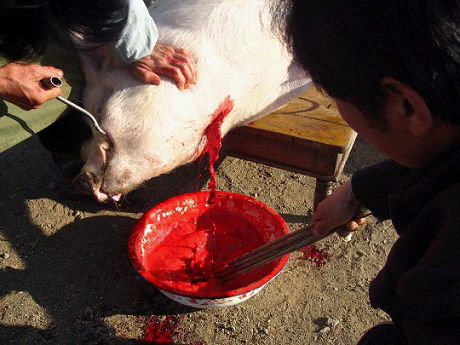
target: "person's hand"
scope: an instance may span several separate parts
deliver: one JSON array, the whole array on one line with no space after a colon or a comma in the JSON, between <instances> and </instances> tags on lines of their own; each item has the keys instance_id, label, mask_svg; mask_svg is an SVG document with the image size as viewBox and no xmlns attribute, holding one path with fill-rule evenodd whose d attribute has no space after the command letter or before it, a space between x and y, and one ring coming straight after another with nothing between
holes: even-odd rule
<instances>
[{"instance_id":1,"label":"person's hand","mask_svg":"<svg viewBox=\"0 0 460 345\"><path fill-rule=\"evenodd\" d=\"M0 67L0 98L15 104L25 110L29 110L38 108L47 101L55 98L61 94L61 89L57 88L47 89L42 86L40 82L43 79L49 78L53 76L63 77L63 70L49 66L30 65L15 63L9 63Z\"/></svg>"},{"instance_id":2,"label":"person's hand","mask_svg":"<svg viewBox=\"0 0 460 345\"><path fill-rule=\"evenodd\" d=\"M312 217L311 221L314 225L313 231L317 236L324 237L334 228L343 224L347 223L347 231L339 231L339 235L346 236L351 231L357 230L359 226L364 224L366 220L362 219L355 221L349 221L354 217L360 206L359 201L353 196L351 182L349 181L339 187L329 196L318 205Z\"/></svg>"},{"instance_id":3,"label":"person's hand","mask_svg":"<svg viewBox=\"0 0 460 345\"><path fill-rule=\"evenodd\" d=\"M196 83L196 67L195 62L190 53L182 49L177 49L171 46L158 44L154 48L152 54L134 62L129 67L130 71L136 78L145 83L150 84L159 85L161 81L160 76L168 77L174 80L177 86L180 90L183 90Z\"/></svg>"}]
</instances>

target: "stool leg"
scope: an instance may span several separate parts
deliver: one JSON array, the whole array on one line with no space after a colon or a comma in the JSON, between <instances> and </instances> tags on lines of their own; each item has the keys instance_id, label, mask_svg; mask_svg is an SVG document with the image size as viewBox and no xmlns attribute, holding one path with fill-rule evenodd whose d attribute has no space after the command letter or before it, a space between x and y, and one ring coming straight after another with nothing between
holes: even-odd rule
<instances>
[{"instance_id":1,"label":"stool leg","mask_svg":"<svg viewBox=\"0 0 460 345\"><path fill-rule=\"evenodd\" d=\"M314 195L313 205L313 209L315 210L318 204L326 198L326 197L332 193L333 189L333 182L331 181L326 181L318 179L316 179L316 183Z\"/></svg>"}]
</instances>

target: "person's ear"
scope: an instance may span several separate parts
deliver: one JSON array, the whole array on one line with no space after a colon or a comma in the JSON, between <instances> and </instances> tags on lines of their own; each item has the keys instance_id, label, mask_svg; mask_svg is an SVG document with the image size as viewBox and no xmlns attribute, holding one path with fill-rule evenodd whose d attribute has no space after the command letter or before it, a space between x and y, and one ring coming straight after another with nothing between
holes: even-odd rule
<instances>
[{"instance_id":1,"label":"person's ear","mask_svg":"<svg viewBox=\"0 0 460 345\"><path fill-rule=\"evenodd\" d=\"M396 103L396 105L400 113L404 114L406 126L410 133L416 136L423 135L433 127L433 117L426 103L419 93L409 86L393 78L388 77L384 77L382 81L382 85L389 93L389 99Z\"/></svg>"}]
</instances>

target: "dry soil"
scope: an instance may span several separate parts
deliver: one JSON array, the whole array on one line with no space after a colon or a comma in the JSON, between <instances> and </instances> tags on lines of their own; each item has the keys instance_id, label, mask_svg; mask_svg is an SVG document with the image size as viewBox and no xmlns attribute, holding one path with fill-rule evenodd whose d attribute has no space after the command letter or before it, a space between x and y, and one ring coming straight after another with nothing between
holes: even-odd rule
<instances>
[{"instance_id":1,"label":"dry soil","mask_svg":"<svg viewBox=\"0 0 460 345\"><path fill-rule=\"evenodd\" d=\"M97 205L89 201L73 200L63 197L58 190L58 174L48 154L34 138L0 155L0 344L129 344L154 343L153 326L162 326L163 338L156 338L156 344L236 345L241 344L333 344L342 345L355 344L366 329L386 319L386 314L371 308L368 302L368 284L383 264L395 237L391 225L386 222L377 224L374 218L369 219L368 224L348 242L333 235L317 247L330 256L322 268L302 259L301 253L295 253L284 272L256 297L235 307L215 310L198 310L186 308L169 300L140 278L133 269L127 254L126 242L134 223L146 210L168 197L195 190L197 166L192 164L151 181L146 187L130 195L128 201L118 208ZM293 230L308 222L311 211L314 182L313 178L228 157L221 162L218 171L218 189L250 195L262 201L279 212ZM347 164L341 181L348 179L354 170L382 159L373 150L358 140ZM174 342L167 342L170 334Z\"/></svg>"}]
</instances>

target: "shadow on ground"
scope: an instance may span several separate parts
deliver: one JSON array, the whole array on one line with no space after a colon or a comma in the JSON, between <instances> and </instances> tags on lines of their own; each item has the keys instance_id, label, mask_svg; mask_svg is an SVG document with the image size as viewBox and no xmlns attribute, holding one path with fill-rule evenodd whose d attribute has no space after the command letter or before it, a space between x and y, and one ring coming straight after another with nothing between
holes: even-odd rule
<instances>
[{"instance_id":1,"label":"shadow on ground","mask_svg":"<svg viewBox=\"0 0 460 345\"><path fill-rule=\"evenodd\" d=\"M101 206L87 201L64 200L57 192L55 182L57 176L49 155L32 139L0 155L0 178L2 182L0 193L0 239L11 244L10 252L22 263L21 268L11 265L4 265L0 272L0 301L20 293L28 303L34 303L44 310L52 325L50 329L42 330L31 327L18 327L0 323L0 344L25 344L132 344L133 341L121 339L114 331L103 322L104 318L119 314L142 318L143 316L181 314L192 310L169 300L141 278L133 269L127 253L127 243L131 230L139 215L157 203L174 195L194 190L195 182L183 184L177 182L179 178L188 179L196 168L189 166L175 173L161 177L138 194L134 200L124 204L120 210L123 215L100 212ZM54 229L47 235L42 226L34 225L27 202L42 198L54 200L70 209L82 211L84 215L81 219L74 219L59 229ZM0 309L0 320L6 315ZM92 214L86 218L85 212Z\"/></svg>"},{"instance_id":2,"label":"shadow on ground","mask_svg":"<svg viewBox=\"0 0 460 345\"><path fill-rule=\"evenodd\" d=\"M2 326L0 332L0 343L6 343L13 334L17 343L35 343L39 340L53 340L64 336L82 345L94 337L101 339L113 336L112 341L118 339L99 321L105 317L116 314L139 315L161 315L178 314L191 311L173 303L137 275L133 269L126 250L126 244L132 227L136 219L118 216L96 216L69 224L50 237L40 236L40 230L31 225L23 229L20 234L4 231L3 236L7 237L27 267L23 270L9 269L0 271L0 297L10 293L27 292L40 307L44 308L53 321L53 328L48 331L39 331L32 329ZM30 245L32 238L35 244L32 249Z\"/></svg>"}]
</instances>

